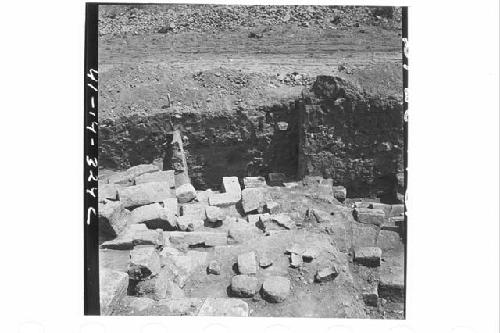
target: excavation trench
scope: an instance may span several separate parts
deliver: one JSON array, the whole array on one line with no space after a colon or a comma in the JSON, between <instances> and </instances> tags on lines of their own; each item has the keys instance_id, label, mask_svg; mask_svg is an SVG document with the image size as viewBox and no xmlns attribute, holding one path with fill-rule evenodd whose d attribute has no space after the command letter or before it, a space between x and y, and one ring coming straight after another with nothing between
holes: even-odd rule
<instances>
[{"instance_id":1,"label":"excavation trench","mask_svg":"<svg viewBox=\"0 0 500 333\"><path fill-rule=\"evenodd\" d=\"M387 202L397 202L397 192L402 193L403 153L404 143L402 103L397 98L389 96L372 96L338 77L320 76L311 88L294 101L267 106L255 110L216 114L186 113L175 116L168 112L144 116L134 115L113 120L109 119L100 121L99 134L99 161L101 168L118 170L145 163L161 163L164 157L166 139L173 127L182 133L191 182L198 189L220 189L222 176L265 176L271 172L284 173L289 180L300 180L306 175L322 176L333 179L335 184L345 186L349 197L378 197Z\"/></svg>"}]
</instances>

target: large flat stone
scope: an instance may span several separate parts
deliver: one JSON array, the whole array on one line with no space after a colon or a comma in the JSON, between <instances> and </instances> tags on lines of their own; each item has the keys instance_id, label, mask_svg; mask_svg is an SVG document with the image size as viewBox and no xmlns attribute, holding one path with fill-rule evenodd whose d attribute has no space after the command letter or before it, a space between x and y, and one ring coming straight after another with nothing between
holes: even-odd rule
<instances>
[{"instance_id":1,"label":"large flat stone","mask_svg":"<svg viewBox=\"0 0 500 333\"><path fill-rule=\"evenodd\" d=\"M154 203L152 204L146 205L139 207L135 209L131 212L131 223L135 224L139 223L143 223L147 225L151 229L175 230L177 226L177 219L176 215L172 212L170 212L164 208L158 203Z\"/></svg>"},{"instance_id":2,"label":"large flat stone","mask_svg":"<svg viewBox=\"0 0 500 333\"><path fill-rule=\"evenodd\" d=\"M257 270L256 254L252 251L253 252L249 252L242 254L238 255L237 261L238 267L238 271L240 274L249 275L256 274Z\"/></svg>"},{"instance_id":3,"label":"large flat stone","mask_svg":"<svg viewBox=\"0 0 500 333\"><path fill-rule=\"evenodd\" d=\"M125 230L123 234L113 240L107 241L101 244L101 248L105 249L124 250L128 250L132 249L137 245L146 245L159 246L163 245L163 233L156 230L149 230L145 225L139 224L141 225L133 225L129 226L129 228ZM138 226L144 226L145 229L137 229Z\"/></svg>"},{"instance_id":4,"label":"large flat stone","mask_svg":"<svg viewBox=\"0 0 500 333\"><path fill-rule=\"evenodd\" d=\"M258 188L245 188L242 192L242 206L245 213L249 213L253 211L257 211L262 212L265 204L264 194L262 189Z\"/></svg>"},{"instance_id":5,"label":"large flat stone","mask_svg":"<svg viewBox=\"0 0 500 333\"><path fill-rule=\"evenodd\" d=\"M159 171L148 173L143 174L134 178L134 181L135 185L152 182L164 182L168 183L170 188L175 188L175 185L174 170L168 170L164 171Z\"/></svg>"},{"instance_id":6,"label":"large flat stone","mask_svg":"<svg viewBox=\"0 0 500 333\"><path fill-rule=\"evenodd\" d=\"M106 200L104 199L113 200L117 200L119 199L118 194L118 190L121 186L117 184L108 184L100 182L98 184L98 195L99 201Z\"/></svg>"},{"instance_id":7,"label":"large flat stone","mask_svg":"<svg viewBox=\"0 0 500 333\"><path fill-rule=\"evenodd\" d=\"M168 198L175 197L175 195L170 188L168 182L150 182L146 183L122 188L118 192L120 197L120 201L123 202L124 208L145 205L157 202L161 202Z\"/></svg>"},{"instance_id":8,"label":"large flat stone","mask_svg":"<svg viewBox=\"0 0 500 333\"><path fill-rule=\"evenodd\" d=\"M246 317L249 315L249 311L248 304L243 301L238 299L224 298L207 298L203 304L197 316L225 316Z\"/></svg>"},{"instance_id":9,"label":"large flat stone","mask_svg":"<svg viewBox=\"0 0 500 333\"><path fill-rule=\"evenodd\" d=\"M201 298L179 298L177 299L164 299L160 300L157 304L150 308L145 314L149 315L158 316L190 316L197 315L201 307L205 300Z\"/></svg>"},{"instance_id":10,"label":"large flat stone","mask_svg":"<svg viewBox=\"0 0 500 333\"><path fill-rule=\"evenodd\" d=\"M99 269L99 291L100 303L101 315L111 315L114 309L120 301L122 297L126 295L129 279L128 275L125 273L117 271L104 268Z\"/></svg>"},{"instance_id":11,"label":"large flat stone","mask_svg":"<svg viewBox=\"0 0 500 333\"><path fill-rule=\"evenodd\" d=\"M209 197L209 204L213 206L217 206L222 207L233 205L237 203L241 200L241 196L234 193L214 193L213 195Z\"/></svg>"}]
</instances>

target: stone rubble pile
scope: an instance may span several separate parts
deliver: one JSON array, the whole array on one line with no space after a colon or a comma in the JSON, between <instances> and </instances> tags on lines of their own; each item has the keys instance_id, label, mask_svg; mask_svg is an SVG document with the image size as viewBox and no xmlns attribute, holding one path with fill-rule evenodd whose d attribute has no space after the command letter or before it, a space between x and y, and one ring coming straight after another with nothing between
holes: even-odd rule
<instances>
[{"instance_id":1,"label":"stone rubble pile","mask_svg":"<svg viewBox=\"0 0 500 333\"><path fill-rule=\"evenodd\" d=\"M404 298L404 282L401 271L388 269L383 262L385 250L391 250L401 241L397 236L405 222L403 205L387 205L376 202L356 201L351 208L341 203L346 200L346 189L333 184L331 180L307 176L302 183L291 186L281 174L268 175L269 186L264 177L222 177L222 192L209 190L197 191L191 183L176 184L173 170L162 171L154 165L139 165L128 170L103 177L99 182L99 226L102 251L128 251L128 264L126 272L105 268L101 269L101 303L102 313L174 315L222 315L249 316L250 311L245 299L264 300L270 304L285 303L292 296L296 281L305 284L309 280L320 285L336 285L345 279L342 274L350 274L345 263L341 264L336 256L317 243L290 243L283 253L247 246L255 240L268 237L279 237L280 233L293 234L307 228L332 229L331 239L336 251L342 250L337 241L346 236L345 222L351 225L353 237L352 246L352 263L364 269L381 269L380 283L364 286L360 296L368 306L377 306L380 297L399 302ZM328 200L318 199L322 206L329 205L331 211L314 206L307 209L302 218L288 209L288 203L271 193L280 193L272 190L287 191L292 194L303 186L309 186ZM190 298L184 289L191 279L203 276L227 280L227 298ZM214 253L236 251L231 262L215 259ZM288 275L283 274L280 258L288 259ZM368 230L376 230L374 240L370 242ZM302 275L311 271L310 279ZM117 312L120 306L128 309ZM298 274L299 280L292 278Z\"/></svg>"}]
</instances>

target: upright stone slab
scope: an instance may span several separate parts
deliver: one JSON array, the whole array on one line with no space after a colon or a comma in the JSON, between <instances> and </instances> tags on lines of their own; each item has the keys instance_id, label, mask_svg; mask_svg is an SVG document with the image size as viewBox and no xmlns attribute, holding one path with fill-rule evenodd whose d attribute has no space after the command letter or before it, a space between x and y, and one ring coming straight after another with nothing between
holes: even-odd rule
<instances>
[{"instance_id":1,"label":"upright stone slab","mask_svg":"<svg viewBox=\"0 0 500 333\"><path fill-rule=\"evenodd\" d=\"M126 295L129 279L127 274L125 273L105 268L101 268L99 271L99 289L100 305L101 315L111 315L114 309L122 298Z\"/></svg>"},{"instance_id":2,"label":"upright stone slab","mask_svg":"<svg viewBox=\"0 0 500 333\"><path fill-rule=\"evenodd\" d=\"M262 212L263 208L265 204L264 197L262 189L256 188L247 188L242 191L242 203L243 209L245 213L249 213L256 210Z\"/></svg>"},{"instance_id":3,"label":"upright stone slab","mask_svg":"<svg viewBox=\"0 0 500 333\"><path fill-rule=\"evenodd\" d=\"M118 190L120 200L123 204L125 208L138 206L145 205L157 202L161 202L168 198L176 197L169 186L167 182L150 182L146 183L122 188Z\"/></svg>"},{"instance_id":4,"label":"upright stone slab","mask_svg":"<svg viewBox=\"0 0 500 333\"><path fill-rule=\"evenodd\" d=\"M237 195L241 195L241 188L239 182L238 177L223 177L223 188L226 193L233 193Z\"/></svg>"},{"instance_id":5,"label":"upright stone slab","mask_svg":"<svg viewBox=\"0 0 500 333\"><path fill-rule=\"evenodd\" d=\"M174 170L175 186L179 187L190 182L187 163L185 153L183 147L182 135L179 130L175 130L167 135L165 146L165 155L163 161L163 166L164 170Z\"/></svg>"},{"instance_id":6,"label":"upright stone slab","mask_svg":"<svg viewBox=\"0 0 500 333\"><path fill-rule=\"evenodd\" d=\"M102 243L100 247L104 249L124 250L128 250L132 249L137 245L142 245L163 246L163 233L159 232L156 230L151 230L144 226L147 229L141 229L135 228L140 225L132 225L124 231L122 235L112 240Z\"/></svg>"}]
</instances>

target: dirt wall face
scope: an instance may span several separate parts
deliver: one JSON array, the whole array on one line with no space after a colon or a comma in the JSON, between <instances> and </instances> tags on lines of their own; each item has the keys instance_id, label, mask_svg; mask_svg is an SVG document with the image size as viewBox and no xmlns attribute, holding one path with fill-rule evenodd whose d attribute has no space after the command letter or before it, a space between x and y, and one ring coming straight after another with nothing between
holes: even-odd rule
<instances>
[{"instance_id":1,"label":"dirt wall face","mask_svg":"<svg viewBox=\"0 0 500 333\"><path fill-rule=\"evenodd\" d=\"M124 169L131 166L161 160L165 153L165 141L173 126L181 131L184 141L184 145L191 181L197 189L219 189L222 176L235 176L239 177L265 175L270 172L281 172L292 178L296 177L298 162L298 132L297 128L298 114L295 102L288 102L248 112L236 111L230 114L219 114L185 113L173 117L171 113L160 113L148 116L137 116L124 117L114 120L104 120L101 124L99 134L99 157L101 167L108 169Z\"/></svg>"},{"instance_id":2,"label":"dirt wall face","mask_svg":"<svg viewBox=\"0 0 500 333\"><path fill-rule=\"evenodd\" d=\"M334 179L334 184L345 185L350 197L378 196L387 201L397 201L398 183L398 174L403 172L404 135L403 130L403 109L399 99L389 96L374 96L365 93L357 87L339 77L319 76L304 101L300 111L299 176L316 175Z\"/></svg>"}]
</instances>

